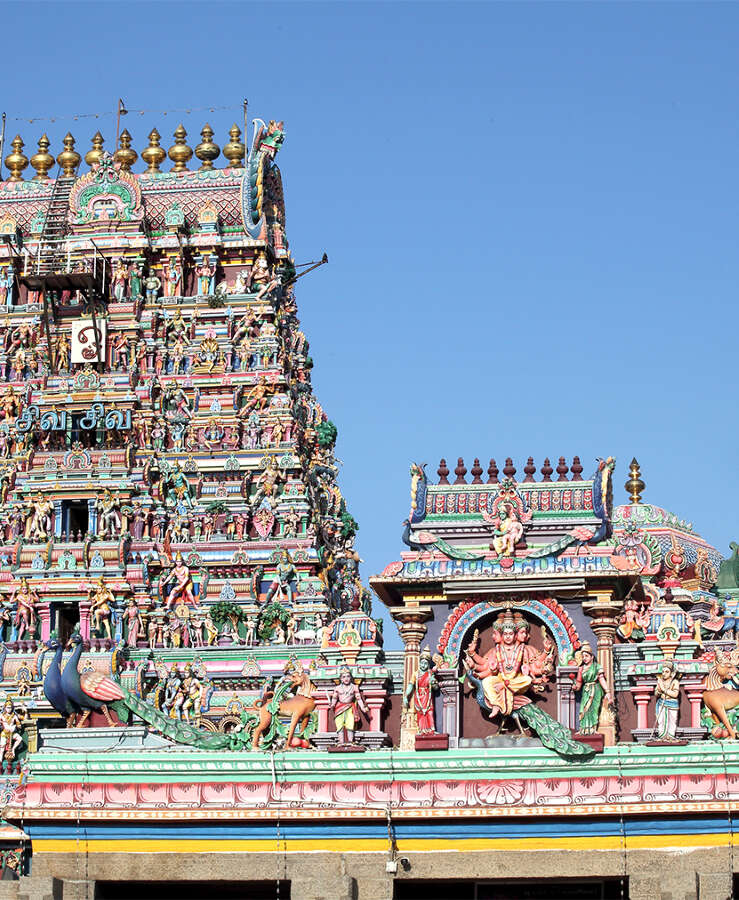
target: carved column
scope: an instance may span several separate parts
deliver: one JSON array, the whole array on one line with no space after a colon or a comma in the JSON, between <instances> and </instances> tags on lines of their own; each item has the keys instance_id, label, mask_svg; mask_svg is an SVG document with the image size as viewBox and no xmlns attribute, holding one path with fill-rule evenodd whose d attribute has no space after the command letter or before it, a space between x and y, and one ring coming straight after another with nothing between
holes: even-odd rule
<instances>
[{"instance_id":1,"label":"carved column","mask_svg":"<svg viewBox=\"0 0 739 900\"><path fill-rule=\"evenodd\" d=\"M576 707L574 685L574 680L578 670L576 666L567 665L557 667L557 679L558 721L573 731L577 731L578 726L576 712Z\"/></svg>"},{"instance_id":2,"label":"carved column","mask_svg":"<svg viewBox=\"0 0 739 900\"><path fill-rule=\"evenodd\" d=\"M583 611L591 617L591 627L597 639L596 658L604 674L609 692L614 692L613 647L618 618L623 608L623 602L614 599L610 591L591 593L593 599L583 604ZM605 746L613 746L616 742L616 726L614 712L604 698L600 714L598 731L605 736Z\"/></svg>"},{"instance_id":3,"label":"carved column","mask_svg":"<svg viewBox=\"0 0 739 900\"><path fill-rule=\"evenodd\" d=\"M45 642L49 640L51 631L51 625L50 621L51 617L50 601L45 601L37 604L35 607L39 617L40 623L40 636L42 641Z\"/></svg>"},{"instance_id":4,"label":"carved column","mask_svg":"<svg viewBox=\"0 0 739 900\"><path fill-rule=\"evenodd\" d=\"M403 694L404 698L410 684L412 684L418 671L421 643L426 634L427 630L425 623L431 616L430 608L414 607L407 607L393 612L393 616L399 623L399 631L404 644L404 665ZM415 736L417 732L417 724L412 701L401 723L400 744L400 750L415 750Z\"/></svg>"},{"instance_id":5,"label":"carved column","mask_svg":"<svg viewBox=\"0 0 739 900\"><path fill-rule=\"evenodd\" d=\"M442 722L437 724L437 731L449 734L449 747L457 747L459 738L460 698L460 686L457 669L437 669L436 675L442 698Z\"/></svg>"},{"instance_id":6,"label":"carved column","mask_svg":"<svg viewBox=\"0 0 739 900\"><path fill-rule=\"evenodd\" d=\"M83 639L89 641L91 628L90 617L90 601L80 601L79 604L80 622L80 633Z\"/></svg>"},{"instance_id":7,"label":"carved column","mask_svg":"<svg viewBox=\"0 0 739 900\"><path fill-rule=\"evenodd\" d=\"M650 699L653 693L653 685L649 684L640 683L630 689L635 701L637 712L637 729L641 729L645 730L649 728L648 719L648 707Z\"/></svg>"}]
</instances>

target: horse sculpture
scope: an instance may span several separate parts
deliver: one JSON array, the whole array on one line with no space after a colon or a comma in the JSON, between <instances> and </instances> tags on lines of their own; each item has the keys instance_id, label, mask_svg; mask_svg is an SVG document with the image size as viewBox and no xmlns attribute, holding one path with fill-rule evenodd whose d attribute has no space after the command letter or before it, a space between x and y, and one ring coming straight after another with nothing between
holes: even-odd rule
<instances>
[{"instance_id":1,"label":"horse sculpture","mask_svg":"<svg viewBox=\"0 0 739 900\"><path fill-rule=\"evenodd\" d=\"M275 717L290 717L290 722L286 740L286 747L310 747L309 742L301 736L306 730L315 707L315 702L313 698L314 688L309 676L303 669L299 660L295 659L290 662L286 668L284 677L273 691L268 691L256 704L259 709L259 718L252 735L252 749L257 750L263 735L270 739L276 725ZM294 735L299 726L299 737Z\"/></svg>"},{"instance_id":2,"label":"horse sculpture","mask_svg":"<svg viewBox=\"0 0 739 900\"><path fill-rule=\"evenodd\" d=\"M726 687L724 683L731 679L739 673L739 647L727 654L720 649L716 649L715 662L705 679L703 685L705 689L702 696L703 702L716 726L712 731L714 737L729 737L733 740L737 738L737 733L727 713L739 707L739 690Z\"/></svg>"}]
</instances>

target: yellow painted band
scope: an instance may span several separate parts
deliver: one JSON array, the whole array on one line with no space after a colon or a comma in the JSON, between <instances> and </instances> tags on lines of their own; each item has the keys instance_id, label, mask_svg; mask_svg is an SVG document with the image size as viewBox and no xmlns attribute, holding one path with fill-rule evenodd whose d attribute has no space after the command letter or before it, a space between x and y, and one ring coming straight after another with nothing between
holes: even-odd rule
<instances>
[{"instance_id":1,"label":"yellow painted band","mask_svg":"<svg viewBox=\"0 0 739 900\"><path fill-rule=\"evenodd\" d=\"M228 840L168 839L93 839L89 840L61 839L33 839L33 852L60 853L137 852L156 853L235 852L302 852L309 851L350 852L387 852L387 841L383 839L353 839L345 838L334 840L289 839L279 841L265 838ZM589 837L535 838L417 839L399 840L397 844L398 852L420 852L442 850L465 852L485 850L527 851L534 850L618 850L725 847L731 844L731 836L726 833L717 834L643 835L629 836L623 842L619 835Z\"/></svg>"}]
</instances>

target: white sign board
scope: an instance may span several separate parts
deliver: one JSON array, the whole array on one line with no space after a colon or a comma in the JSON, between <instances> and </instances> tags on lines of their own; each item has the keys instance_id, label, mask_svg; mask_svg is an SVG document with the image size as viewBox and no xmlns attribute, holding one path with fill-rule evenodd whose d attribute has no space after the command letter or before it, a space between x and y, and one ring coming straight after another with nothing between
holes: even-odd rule
<instances>
[{"instance_id":1,"label":"white sign board","mask_svg":"<svg viewBox=\"0 0 739 900\"><path fill-rule=\"evenodd\" d=\"M106 328L105 320L97 319L98 342L95 338L95 327L92 319L80 319L72 323L71 354L71 363L89 363L104 362L106 350L105 346ZM100 355L98 355L98 343L99 341L99 351Z\"/></svg>"}]
</instances>

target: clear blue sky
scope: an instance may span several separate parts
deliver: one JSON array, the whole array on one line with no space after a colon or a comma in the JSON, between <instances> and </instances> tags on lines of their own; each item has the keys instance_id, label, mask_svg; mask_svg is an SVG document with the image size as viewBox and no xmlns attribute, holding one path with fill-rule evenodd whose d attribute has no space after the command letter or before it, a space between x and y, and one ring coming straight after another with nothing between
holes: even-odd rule
<instances>
[{"instance_id":1,"label":"clear blue sky","mask_svg":"<svg viewBox=\"0 0 739 900\"><path fill-rule=\"evenodd\" d=\"M287 232L297 262L328 252L331 264L301 280L297 299L315 359L315 391L338 428L343 490L358 522L364 576L379 572L401 550L400 523L408 511L408 463L426 460L434 473L440 457L516 459L580 455L588 471L597 455L616 455L616 497L620 503L631 455L641 460L647 499L686 517L723 552L738 535L737 316L739 5L735 3L448 4L102 3L5 6L5 42L3 107L11 117L113 110L120 95L131 108L162 109L250 103L250 114L286 120L287 140L279 156L288 204ZM57 154L61 135L70 127L83 154L97 126L113 143L115 122L111 120L8 125L32 146L46 128ZM146 115L125 119L139 153L153 124L169 147L179 116ZM222 147L237 110L182 118L192 138L208 118Z\"/></svg>"}]
</instances>

